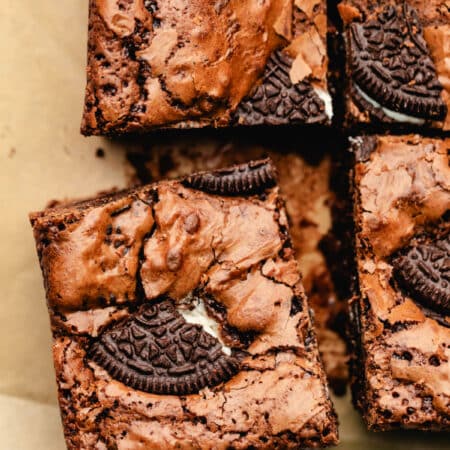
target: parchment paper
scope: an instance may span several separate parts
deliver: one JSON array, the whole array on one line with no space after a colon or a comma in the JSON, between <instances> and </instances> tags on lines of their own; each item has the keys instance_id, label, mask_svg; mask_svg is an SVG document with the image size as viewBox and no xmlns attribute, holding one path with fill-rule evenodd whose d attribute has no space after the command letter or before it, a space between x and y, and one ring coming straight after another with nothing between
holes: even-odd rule
<instances>
[{"instance_id":1,"label":"parchment paper","mask_svg":"<svg viewBox=\"0 0 450 450\"><path fill-rule=\"evenodd\" d=\"M42 209L49 200L92 195L99 190L126 186L127 178L123 144L96 138L83 138L79 133L79 128L84 90L88 0L0 0L0 203L1 208L0 243L0 450L41 450L63 449L64 444L56 399L56 389L51 358L49 324L42 281L27 215L29 211ZM347 397L335 400L341 423L341 449L450 449L448 435L429 436L418 433L370 434L365 432L358 415L353 410ZM99 158L94 155L100 146L105 152L105 158Z\"/></svg>"}]
</instances>

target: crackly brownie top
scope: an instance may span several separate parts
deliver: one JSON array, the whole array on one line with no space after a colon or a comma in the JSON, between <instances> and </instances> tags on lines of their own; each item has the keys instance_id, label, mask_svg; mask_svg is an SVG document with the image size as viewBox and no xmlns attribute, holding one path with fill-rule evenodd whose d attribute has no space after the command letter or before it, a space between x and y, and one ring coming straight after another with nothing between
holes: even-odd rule
<instances>
[{"instance_id":1,"label":"crackly brownie top","mask_svg":"<svg viewBox=\"0 0 450 450\"><path fill-rule=\"evenodd\" d=\"M418 239L407 247L407 248L393 259L393 266L397 277L411 295L422 301L431 308L445 315L450 315L450 234L439 237L429 237L429 239Z\"/></svg>"},{"instance_id":2,"label":"crackly brownie top","mask_svg":"<svg viewBox=\"0 0 450 450\"><path fill-rule=\"evenodd\" d=\"M317 92L323 93L326 88L326 23L325 6L320 1L290 0L244 0L208 1L166 0L148 1L90 0L90 15L88 79L86 95L86 106L82 129L85 134L128 132L159 126L196 126L211 124L224 125L233 122L248 124L325 120L328 106Z\"/></svg>"},{"instance_id":3,"label":"crackly brownie top","mask_svg":"<svg viewBox=\"0 0 450 450\"><path fill-rule=\"evenodd\" d=\"M382 2L362 2L358 0L347 0L340 3L339 8L342 19L348 26L347 36L348 58L353 83L352 92L355 102L361 106L366 105L374 116L388 122L403 121L419 124L426 120L444 121L444 129L450 128L450 67L448 58L450 49L450 13L446 1L436 0L428 2L409 1L398 3L388 1Z\"/></svg>"},{"instance_id":4,"label":"crackly brownie top","mask_svg":"<svg viewBox=\"0 0 450 450\"><path fill-rule=\"evenodd\" d=\"M450 368L450 318L449 313L450 291L450 224L448 215L450 210L450 192L449 139L431 139L411 135L400 137L381 137L357 138L353 143L357 161L355 171L357 205L356 209L357 245L360 289L369 302L371 314L366 314L362 320L367 355L370 360L367 364L367 381L377 401L368 414L373 414L372 421L380 423L380 417L386 422L428 423L436 428L448 426L447 418L450 412L450 381L448 375Z\"/></svg>"},{"instance_id":5,"label":"crackly brownie top","mask_svg":"<svg viewBox=\"0 0 450 450\"><path fill-rule=\"evenodd\" d=\"M262 160L224 170L202 173L179 180L163 182L90 201L59 207L31 215L41 266L43 271L54 336L54 354L64 421L77 431L67 438L74 448L85 446L94 438L106 444L122 440L130 444L141 442L172 446L189 436L205 449L212 441L232 444L237 437L247 444L261 438L270 445L284 445L288 441L306 444L336 442L335 418L328 398L297 265L287 234L287 221L275 181L275 172L270 160ZM65 395L69 391L73 401L68 409ZM173 417L182 417L177 426L173 427ZM177 430L182 430L183 437L177 436ZM164 440L170 435L171 445Z\"/></svg>"}]
</instances>

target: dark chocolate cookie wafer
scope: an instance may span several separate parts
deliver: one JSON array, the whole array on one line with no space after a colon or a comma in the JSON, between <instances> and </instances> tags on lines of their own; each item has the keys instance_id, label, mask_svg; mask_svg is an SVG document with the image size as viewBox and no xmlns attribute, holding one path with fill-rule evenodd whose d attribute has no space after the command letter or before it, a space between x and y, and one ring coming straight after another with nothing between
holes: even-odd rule
<instances>
[{"instance_id":1,"label":"dark chocolate cookie wafer","mask_svg":"<svg viewBox=\"0 0 450 450\"><path fill-rule=\"evenodd\" d=\"M450 235L429 243L421 243L408 247L405 252L393 259L394 273L399 281L413 297L423 302L428 306L436 311L447 314L450 314Z\"/></svg>"},{"instance_id":2,"label":"dark chocolate cookie wafer","mask_svg":"<svg viewBox=\"0 0 450 450\"><path fill-rule=\"evenodd\" d=\"M230 168L207 172L198 173L188 177L183 181L185 185L200 190L213 194L224 195L248 195L260 193L269 188L274 186L276 182L276 170L270 159L265 159L237 165Z\"/></svg>"},{"instance_id":3,"label":"dark chocolate cookie wafer","mask_svg":"<svg viewBox=\"0 0 450 450\"><path fill-rule=\"evenodd\" d=\"M226 381L239 370L239 361L234 357L225 354L219 341L204 330L200 325L188 323L176 309L172 301L166 299L159 302L146 303L126 321L103 333L98 341L92 345L90 355L93 360L108 371L111 376L132 388L157 394L185 395L195 393L207 386L211 387Z\"/></svg>"},{"instance_id":4,"label":"dark chocolate cookie wafer","mask_svg":"<svg viewBox=\"0 0 450 450\"><path fill-rule=\"evenodd\" d=\"M361 90L361 96L366 95L377 102L382 106L396 112L418 118L433 120L442 120L446 117L447 108L441 97L442 86L438 80L435 67L422 34L422 27L415 10L405 3L398 7L388 6L375 18L369 18L365 23L354 23L350 26L347 38L349 46L350 64L353 80L356 85L356 96Z\"/></svg>"},{"instance_id":5,"label":"dark chocolate cookie wafer","mask_svg":"<svg viewBox=\"0 0 450 450\"><path fill-rule=\"evenodd\" d=\"M316 93L310 83L306 82L292 83L289 74L292 64L292 59L280 50L272 54L267 64L262 84L256 87L240 104L234 114L234 120L243 125L277 125L297 123L313 123L322 122L327 119L324 102Z\"/></svg>"}]
</instances>

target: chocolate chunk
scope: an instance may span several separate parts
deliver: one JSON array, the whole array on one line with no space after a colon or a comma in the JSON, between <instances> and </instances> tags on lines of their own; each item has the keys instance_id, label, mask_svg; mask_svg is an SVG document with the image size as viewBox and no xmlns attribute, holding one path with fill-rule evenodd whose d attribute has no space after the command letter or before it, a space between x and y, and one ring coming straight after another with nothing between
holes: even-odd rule
<instances>
[{"instance_id":1,"label":"chocolate chunk","mask_svg":"<svg viewBox=\"0 0 450 450\"><path fill-rule=\"evenodd\" d=\"M265 159L237 165L230 168L220 169L215 171L198 173L188 177L182 182L187 186L213 194L234 196L237 195L248 195L260 193L276 184L276 170L270 159Z\"/></svg>"},{"instance_id":2,"label":"chocolate chunk","mask_svg":"<svg viewBox=\"0 0 450 450\"><path fill-rule=\"evenodd\" d=\"M239 362L237 358L224 354L220 343L216 338L205 332L200 325L187 323L183 317L176 309L173 302L168 298L161 301L146 303L125 321L106 331L100 337L91 347L89 354L92 359L106 370L114 378L130 387L155 394L186 395L194 393L207 386L211 387L226 381L239 371Z\"/></svg>"},{"instance_id":3,"label":"chocolate chunk","mask_svg":"<svg viewBox=\"0 0 450 450\"><path fill-rule=\"evenodd\" d=\"M327 121L324 102L317 94L309 82L305 81L294 84L291 81L289 74L292 63L292 59L280 50L273 53L266 66L262 84L253 89L249 96L240 103L234 114L233 121L243 125L277 125L297 123L319 123Z\"/></svg>"},{"instance_id":4,"label":"chocolate chunk","mask_svg":"<svg viewBox=\"0 0 450 450\"><path fill-rule=\"evenodd\" d=\"M410 246L403 253L393 259L394 273L399 282L403 285L413 298L417 298L431 308L438 312L446 314L450 314L450 234L431 243L421 243Z\"/></svg>"},{"instance_id":5,"label":"chocolate chunk","mask_svg":"<svg viewBox=\"0 0 450 450\"><path fill-rule=\"evenodd\" d=\"M432 120L443 120L448 110L440 95L443 88L438 80L435 67L422 34L422 28L415 9L404 3L396 8L392 6L387 7L373 20L369 20L364 23L353 23L350 27L347 38L349 43L350 65L354 82L370 97L385 107L394 111L415 117Z\"/></svg>"}]
</instances>

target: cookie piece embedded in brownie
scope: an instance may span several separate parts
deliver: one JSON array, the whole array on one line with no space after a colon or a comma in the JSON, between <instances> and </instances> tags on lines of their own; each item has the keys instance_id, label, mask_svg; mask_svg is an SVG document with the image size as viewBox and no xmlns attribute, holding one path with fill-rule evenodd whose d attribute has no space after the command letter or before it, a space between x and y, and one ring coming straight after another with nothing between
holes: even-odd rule
<instances>
[{"instance_id":1,"label":"cookie piece embedded in brownie","mask_svg":"<svg viewBox=\"0 0 450 450\"><path fill-rule=\"evenodd\" d=\"M337 442L336 418L330 400L297 264L290 243L286 214L279 194L273 167L269 159L211 173L219 187L233 173L233 196L221 188L212 194L209 183L193 186L192 179L209 177L205 172L194 178L165 181L84 202L61 206L31 215L46 291L53 332L53 352L66 440L69 448L145 446L163 448L177 448L195 443L196 448L248 446L287 448L330 445ZM265 175L249 192L247 175L256 173Z\"/></svg>"},{"instance_id":2,"label":"cookie piece embedded in brownie","mask_svg":"<svg viewBox=\"0 0 450 450\"><path fill-rule=\"evenodd\" d=\"M148 2L137 0L122 2L115 0L90 0L87 81L84 111L81 130L84 135L110 135L144 132L158 128L226 127L236 125L329 124L332 117L331 99L327 87L327 60L326 41L327 25L325 0L319 0L312 5L310 1L274 0L263 2L258 0L226 1L188 1L160 0Z\"/></svg>"},{"instance_id":3,"label":"cookie piece embedded in brownie","mask_svg":"<svg viewBox=\"0 0 450 450\"><path fill-rule=\"evenodd\" d=\"M444 62L450 55L450 12L439 0L433 0L426 3L415 0L395 3L388 0L376 3L357 0L344 0L338 6L344 25L344 34L346 42L347 70L346 120L348 125L369 124L372 129L411 129L422 126L450 130L450 101L449 66Z\"/></svg>"},{"instance_id":4,"label":"cookie piece embedded in brownie","mask_svg":"<svg viewBox=\"0 0 450 450\"><path fill-rule=\"evenodd\" d=\"M353 300L351 307L353 352L352 367L354 401L370 429L381 430L400 428L412 428L424 430L450 430L450 424L450 320L448 307L450 295L449 271L450 257L449 247L450 224L448 213L450 209L450 171L448 151L450 140L425 138L415 135L400 136L376 136L353 139L353 148L355 157L354 176L354 208L356 231L356 257L359 287L359 296Z\"/></svg>"}]
</instances>

